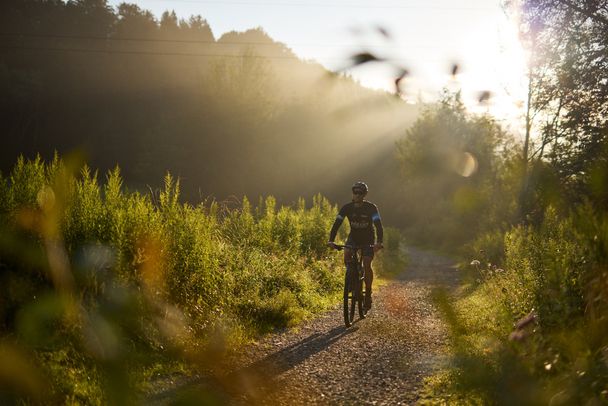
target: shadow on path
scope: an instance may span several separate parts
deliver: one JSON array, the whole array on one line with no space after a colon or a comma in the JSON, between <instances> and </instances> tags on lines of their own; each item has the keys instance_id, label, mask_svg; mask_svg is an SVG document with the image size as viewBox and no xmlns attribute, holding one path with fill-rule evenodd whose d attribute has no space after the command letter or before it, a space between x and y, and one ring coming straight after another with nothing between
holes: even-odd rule
<instances>
[{"instance_id":1,"label":"shadow on path","mask_svg":"<svg viewBox=\"0 0 608 406\"><path fill-rule=\"evenodd\" d=\"M246 374L250 371L259 374L262 370L266 376L278 375L296 366L315 354L326 349L343 337L357 331L356 327L347 328L343 326L338 326L325 333L315 333L268 356L248 366L233 373L234 374Z\"/></svg>"},{"instance_id":2,"label":"shadow on path","mask_svg":"<svg viewBox=\"0 0 608 406\"><path fill-rule=\"evenodd\" d=\"M174 398L177 393L200 389L214 392L227 400L240 399L244 401L256 403L265 397L275 389L275 379L283 373L301 364L311 357L337 343L340 339L357 331L358 329L355 323L352 327L338 326L324 333L314 333L267 356L251 364L227 373L221 373L214 376L207 376L185 382L181 386L154 396L149 401L156 404L162 404L166 401Z\"/></svg>"},{"instance_id":3,"label":"shadow on path","mask_svg":"<svg viewBox=\"0 0 608 406\"><path fill-rule=\"evenodd\" d=\"M343 326L338 326L324 333L314 333L295 343L281 349L247 366L228 374L221 379L227 392L251 400L259 400L275 389L274 382L279 375L297 366L316 354L327 349L346 336L358 331L358 327L347 328Z\"/></svg>"}]
</instances>

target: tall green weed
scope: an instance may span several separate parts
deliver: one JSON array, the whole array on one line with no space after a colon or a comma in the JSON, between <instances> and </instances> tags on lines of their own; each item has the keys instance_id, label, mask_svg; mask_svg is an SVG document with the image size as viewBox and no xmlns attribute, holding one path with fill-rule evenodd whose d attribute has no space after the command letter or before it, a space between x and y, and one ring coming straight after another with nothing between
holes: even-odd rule
<instances>
[{"instance_id":1,"label":"tall green weed","mask_svg":"<svg viewBox=\"0 0 608 406\"><path fill-rule=\"evenodd\" d=\"M157 195L128 191L124 186L118 167L108 173L103 184L99 184L98 175L85 165L76 173L57 156L51 163L20 158L8 177L0 176L0 335L0 353L16 359L15 367L5 363L0 368L0 401L53 399L58 402L93 403L121 403L134 401L146 370L161 362L177 360L203 368L214 359L205 348L221 330L224 341L246 340L258 334L294 324L332 304L339 296L343 269L338 255L324 245L337 208L319 194L308 208L302 198L295 207L277 207L274 197L265 197L255 209L245 197L239 209L228 209L209 202L195 206L179 202L179 181L167 174L164 187ZM9 375L14 383L5 387Z\"/></svg>"}]
</instances>

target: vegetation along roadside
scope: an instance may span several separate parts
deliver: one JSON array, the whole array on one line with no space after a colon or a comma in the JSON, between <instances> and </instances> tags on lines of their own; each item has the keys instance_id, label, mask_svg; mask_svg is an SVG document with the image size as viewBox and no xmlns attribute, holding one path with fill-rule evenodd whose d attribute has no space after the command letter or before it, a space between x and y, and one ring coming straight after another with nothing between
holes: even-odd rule
<instances>
[{"instance_id":1,"label":"vegetation along roadside","mask_svg":"<svg viewBox=\"0 0 608 406\"><path fill-rule=\"evenodd\" d=\"M23 399L36 402L114 404L135 400L154 375L201 372L214 367L222 356L258 335L282 327L289 327L337 302L342 288L343 266L340 254L328 251L324 243L336 210L323 196L316 196L308 208L302 198L295 207L277 207L273 197L262 198L255 208L245 198L237 209L211 201L197 206L179 203L179 182L167 174L163 191L147 194L125 191L118 168L108 173L103 184L88 167L57 157L51 162L20 159L9 174L0 178L0 264L1 268L0 325L2 333L0 352L5 360L0 367L1 380L12 383L2 394L2 403ZM387 231L387 247L399 249L398 231ZM384 268L401 259L396 255L387 255Z\"/></svg>"}]
</instances>

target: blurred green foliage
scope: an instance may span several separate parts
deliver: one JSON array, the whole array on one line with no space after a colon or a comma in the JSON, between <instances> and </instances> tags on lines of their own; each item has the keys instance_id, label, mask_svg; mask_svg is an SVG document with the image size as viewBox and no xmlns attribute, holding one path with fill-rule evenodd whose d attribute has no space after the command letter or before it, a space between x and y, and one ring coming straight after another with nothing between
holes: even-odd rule
<instances>
[{"instance_id":1,"label":"blurred green foliage","mask_svg":"<svg viewBox=\"0 0 608 406\"><path fill-rule=\"evenodd\" d=\"M401 208L406 235L411 242L454 252L475 239L477 235L487 230L507 230L517 213L516 196L521 181L518 175L520 169L513 151L513 143L495 120L488 116L472 116L466 111L459 93L453 94L446 92L440 102L429 106L397 144L397 155L401 165L401 188L396 192L402 200Z\"/></svg>"},{"instance_id":2,"label":"blurred green foliage","mask_svg":"<svg viewBox=\"0 0 608 406\"><path fill-rule=\"evenodd\" d=\"M167 173L164 189L154 195L125 191L118 168L108 173L102 185L97 175L76 157L56 158L51 163L20 158L7 177L0 175L0 269L0 403L25 402L119 404L136 402L152 372L186 368L203 371L217 366L226 351L260 333L289 326L332 304L341 287L342 264L338 254L328 251L325 242L337 209L319 194L308 208L302 198L295 207L277 207L274 197L263 198L254 209L246 198L236 209L212 201L196 206L179 203L180 182Z\"/></svg>"}]
</instances>

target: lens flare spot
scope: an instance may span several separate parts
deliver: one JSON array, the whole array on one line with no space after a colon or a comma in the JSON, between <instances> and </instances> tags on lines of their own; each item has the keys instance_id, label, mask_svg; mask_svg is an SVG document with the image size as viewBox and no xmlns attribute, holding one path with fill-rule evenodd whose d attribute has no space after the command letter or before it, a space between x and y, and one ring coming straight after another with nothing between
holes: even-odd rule
<instances>
[{"instance_id":1,"label":"lens flare spot","mask_svg":"<svg viewBox=\"0 0 608 406\"><path fill-rule=\"evenodd\" d=\"M464 153L460 155L456 161L455 169L458 174L464 177L469 177L476 173L478 166L478 162L476 158L472 154L468 152L464 152Z\"/></svg>"}]
</instances>

